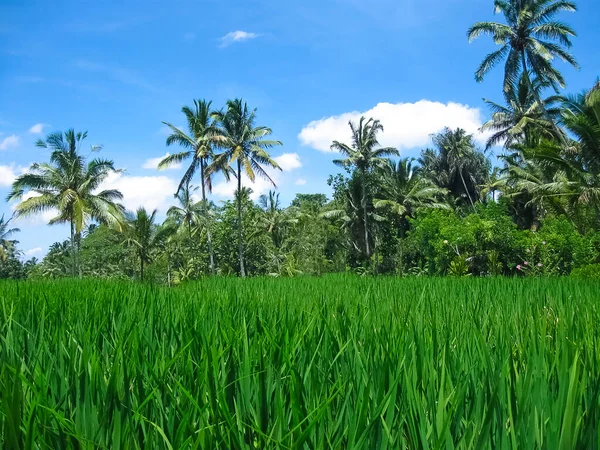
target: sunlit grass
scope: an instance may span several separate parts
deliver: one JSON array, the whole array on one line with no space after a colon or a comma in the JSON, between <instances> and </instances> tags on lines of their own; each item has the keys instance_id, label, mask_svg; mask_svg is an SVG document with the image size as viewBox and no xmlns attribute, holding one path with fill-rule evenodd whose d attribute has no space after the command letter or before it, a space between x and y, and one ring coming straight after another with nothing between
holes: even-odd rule
<instances>
[{"instance_id":1,"label":"sunlit grass","mask_svg":"<svg viewBox=\"0 0 600 450\"><path fill-rule=\"evenodd\" d=\"M543 449L598 448L600 378L598 284L562 279L376 279L336 276L319 278L279 279L213 279L175 289L86 281L0 283L0 442L4 448L221 449L293 448L298 449L450 449L454 448Z\"/></svg>"}]
</instances>

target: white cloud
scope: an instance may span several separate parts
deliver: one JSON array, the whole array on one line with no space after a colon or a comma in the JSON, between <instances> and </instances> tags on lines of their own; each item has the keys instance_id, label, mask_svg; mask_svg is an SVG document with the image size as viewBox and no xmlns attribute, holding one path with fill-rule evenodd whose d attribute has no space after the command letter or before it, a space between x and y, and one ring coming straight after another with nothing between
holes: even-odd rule
<instances>
[{"instance_id":1,"label":"white cloud","mask_svg":"<svg viewBox=\"0 0 600 450\"><path fill-rule=\"evenodd\" d=\"M19 136L15 135L10 135L0 141L0 151L2 150L6 150L10 148L13 148L18 146L20 142L20 140Z\"/></svg>"},{"instance_id":2,"label":"white cloud","mask_svg":"<svg viewBox=\"0 0 600 450\"><path fill-rule=\"evenodd\" d=\"M0 166L0 187L9 187L17 177L17 170L13 164L9 166Z\"/></svg>"},{"instance_id":3,"label":"white cloud","mask_svg":"<svg viewBox=\"0 0 600 450\"><path fill-rule=\"evenodd\" d=\"M37 123L30 128L29 131L30 134L39 134L43 133L44 128L49 125L47 125L42 123Z\"/></svg>"},{"instance_id":4,"label":"white cloud","mask_svg":"<svg viewBox=\"0 0 600 450\"><path fill-rule=\"evenodd\" d=\"M298 137L303 145L310 146L320 151L329 152L332 141L349 142L351 133L347 123L351 120L356 122L363 116L380 120L384 128L379 139L381 145L394 147L400 150L414 148L428 145L431 134L441 131L444 127L455 128L459 127L475 135L478 141L484 142L486 137L478 131L483 122L481 111L477 108L451 102L446 104L424 100L413 103L380 103L370 110L363 112L354 111L310 122L307 126L303 128Z\"/></svg>"},{"instance_id":5,"label":"white cloud","mask_svg":"<svg viewBox=\"0 0 600 450\"><path fill-rule=\"evenodd\" d=\"M221 43L221 47L226 47L234 43L239 42L245 41L257 38L257 37L261 36L260 34L238 30L238 31L229 32L224 36L220 39Z\"/></svg>"},{"instance_id":6,"label":"white cloud","mask_svg":"<svg viewBox=\"0 0 600 450\"><path fill-rule=\"evenodd\" d=\"M306 185L307 182L306 179L300 178L296 180L295 185L301 186Z\"/></svg>"},{"instance_id":7,"label":"white cloud","mask_svg":"<svg viewBox=\"0 0 600 450\"><path fill-rule=\"evenodd\" d=\"M166 176L129 176L122 173L115 173L110 175L100 188L103 189L115 189L120 190L124 197L122 203L127 209L133 211L142 206L151 211L157 209L163 213L166 213L166 209L173 203L173 196L177 189L177 183L172 179Z\"/></svg>"},{"instance_id":8,"label":"white cloud","mask_svg":"<svg viewBox=\"0 0 600 450\"><path fill-rule=\"evenodd\" d=\"M37 247L25 251L24 254L27 257L31 257L37 254L41 254L42 252L43 251L41 247Z\"/></svg>"},{"instance_id":9,"label":"white cloud","mask_svg":"<svg viewBox=\"0 0 600 450\"><path fill-rule=\"evenodd\" d=\"M142 167L142 168L147 169L157 170L158 164L165 158L171 155L168 151L166 154L160 157L147 159L144 163ZM178 163L170 166L166 169L164 170L168 170L179 169L182 167L182 163Z\"/></svg>"},{"instance_id":10,"label":"white cloud","mask_svg":"<svg viewBox=\"0 0 600 450\"><path fill-rule=\"evenodd\" d=\"M296 153L285 153L281 155L273 158L278 164L284 172L292 171L293 170L302 167L302 163L301 163L299 155Z\"/></svg>"}]
</instances>

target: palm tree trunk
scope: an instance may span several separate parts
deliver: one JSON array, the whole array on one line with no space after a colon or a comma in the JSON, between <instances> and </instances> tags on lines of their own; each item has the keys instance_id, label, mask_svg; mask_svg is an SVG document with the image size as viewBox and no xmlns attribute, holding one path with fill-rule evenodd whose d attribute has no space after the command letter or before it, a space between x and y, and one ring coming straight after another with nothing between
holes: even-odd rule
<instances>
[{"instance_id":1,"label":"palm tree trunk","mask_svg":"<svg viewBox=\"0 0 600 450\"><path fill-rule=\"evenodd\" d=\"M76 273L76 258L75 237L75 225L73 220L71 220L70 223L70 239L71 245L72 267L72 274L71 272L72 277L75 277Z\"/></svg>"},{"instance_id":2,"label":"palm tree trunk","mask_svg":"<svg viewBox=\"0 0 600 450\"><path fill-rule=\"evenodd\" d=\"M460 175L465 191L473 209L476 214L477 212L474 203L471 197L467 187L466 184L462 171L462 168L460 168L459 171Z\"/></svg>"},{"instance_id":3,"label":"palm tree trunk","mask_svg":"<svg viewBox=\"0 0 600 450\"><path fill-rule=\"evenodd\" d=\"M243 255L243 246L242 217L242 203L241 180L241 163L239 159L237 161L237 178L238 184L237 195L238 235L238 248L240 267L240 273L242 278L246 277L245 271Z\"/></svg>"},{"instance_id":4,"label":"palm tree trunk","mask_svg":"<svg viewBox=\"0 0 600 450\"><path fill-rule=\"evenodd\" d=\"M367 201L366 197L367 195L366 182L365 171L363 169L362 174L362 193L363 213L364 231L365 243L366 255L368 259L370 256L370 249L368 229L367 205Z\"/></svg>"},{"instance_id":5,"label":"palm tree trunk","mask_svg":"<svg viewBox=\"0 0 600 450\"><path fill-rule=\"evenodd\" d=\"M521 55L523 67L523 71L529 88L533 94L536 102L542 113L550 123L556 134L558 139L564 144L566 144L563 134L558 127L546 109L544 104L540 97L538 92L534 87L529 75L529 72L527 67L526 54L524 49L521 50Z\"/></svg>"},{"instance_id":6,"label":"palm tree trunk","mask_svg":"<svg viewBox=\"0 0 600 450\"><path fill-rule=\"evenodd\" d=\"M80 257L81 251L80 253L81 241L81 233L76 233L75 237L76 243L76 263L78 270L80 280L82 277L82 268L80 262Z\"/></svg>"},{"instance_id":7,"label":"palm tree trunk","mask_svg":"<svg viewBox=\"0 0 600 450\"><path fill-rule=\"evenodd\" d=\"M140 254L140 279L143 283L144 279L144 259Z\"/></svg>"},{"instance_id":8,"label":"palm tree trunk","mask_svg":"<svg viewBox=\"0 0 600 450\"><path fill-rule=\"evenodd\" d=\"M212 242L210 227L207 225L207 241L209 253L210 263L211 272L214 277L215 274L215 269L214 256ZM201 160L202 196L203 204L206 209L205 212L208 213L208 206L206 198L205 187L205 164L203 160Z\"/></svg>"}]
</instances>

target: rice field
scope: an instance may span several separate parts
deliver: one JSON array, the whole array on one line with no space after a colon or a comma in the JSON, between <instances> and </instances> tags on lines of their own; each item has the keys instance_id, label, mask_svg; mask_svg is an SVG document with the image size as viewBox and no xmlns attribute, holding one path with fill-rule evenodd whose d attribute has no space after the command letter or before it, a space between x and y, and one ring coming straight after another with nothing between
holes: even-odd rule
<instances>
[{"instance_id":1,"label":"rice field","mask_svg":"<svg viewBox=\"0 0 600 450\"><path fill-rule=\"evenodd\" d=\"M598 448L600 412L599 284L565 279L436 279L360 278L346 275L317 278L275 279L212 279L172 289L123 283L92 281L0 282L0 447L7 449L592 449Z\"/></svg>"}]
</instances>

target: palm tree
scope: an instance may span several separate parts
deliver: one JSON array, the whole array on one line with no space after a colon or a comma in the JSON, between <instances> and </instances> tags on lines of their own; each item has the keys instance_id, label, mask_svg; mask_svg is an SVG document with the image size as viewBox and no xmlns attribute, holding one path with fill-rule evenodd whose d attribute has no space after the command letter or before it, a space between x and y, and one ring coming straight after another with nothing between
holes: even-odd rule
<instances>
[{"instance_id":1,"label":"palm tree","mask_svg":"<svg viewBox=\"0 0 600 450\"><path fill-rule=\"evenodd\" d=\"M262 217L264 228L271 237L274 247L278 249L282 246L284 238L284 232L287 227L298 222L297 217L293 214L298 210L292 206L286 210L282 209L279 198L279 194L274 191L269 191L268 195L261 195L259 199L259 204L264 213Z\"/></svg>"},{"instance_id":2,"label":"palm tree","mask_svg":"<svg viewBox=\"0 0 600 450\"><path fill-rule=\"evenodd\" d=\"M178 201L178 205L172 206L167 210L167 219L177 227L179 231L186 231L191 238L192 233L192 229L197 221L197 215L199 211L200 202L195 202L193 198L193 192L198 188L194 188L191 186L185 186L182 190L177 193L176 197Z\"/></svg>"},{"instance_id":3,"label":"palm tree","mask_svg":"<svg viewBox=\"0 0 600 450\"><path fill-rule=\"evenodd\" d=\"M563 214L570 218L583 233L586 226L585 220L580 220L588 214L593 213L596 221L600 214L600 101L595 87L587 93L569 97L563 105L561 122L575 140L570 140L566 147L554 141L544 139L537 147L518 146L514 154L506 157L506 178L508 184L528 193L533 203L543 209L550 209L559 214Z\"/></svg>"},{"instance_id":4,"label":"palm tree","mask_svg":"<svg viewBox=\"0 0 600 450\"><path fill-rule=\"evenodd\" d=\"M180 205L170 207L167 213L167 222L174 225L178 231L185 231L190 239L194 237L197 231L202 230L206 230L210 262L211 271L214 276L215 273L215 266L213 252L212 240L210 239L212 226L214 221L214 205L210 202L202 200L195 203L193 197L193 193L197 188L187 186L176 195Z\"/></svg>"},{"instance_id":5,"label":"palm tree","mask_svg":"<svg viewBox=\"0 0 600 450\"><path fill-rule=\"evenodd\" d=\"M447 194L447 190L439 187L429 180L422 176L421 168L413 165L414 158L403 158L396 162L391 160L379 170L379 198L374 200L375 209L388 209L402 220L406 217L414 217L415 210L420 207L450 209L449 205L439 200Z\"/></svg>"},{"instance_id":6,"label":"palm tree","mask_svg":"<svg viewBox=\"0 0 600 450\"><path fill-rule=\"evenodd\" d=\"M447 128L441 132L433 135L432 140L436 149L427 149L422 152L419 162L426 176L430 179L439 187L446 189L457 199L467 199L475 211L474 199L478 198L479 186L484 184L489 176L491 164L482 152L476 151L473 136L462 129L451 130Z\"/></svg>"},{"instance_id":7,"label":"palm tree","mask_svg":"<svg viewBox=\"0 0 600 450\"><path fill-rule=\"evenodd\" d=\"M18 177L14 182L8 200L22 200L16 207L15 216L29 216L48 211L57 211L58 215L49 221L49 225L64 223L70 223L72 263L72 275L75 276L77 263L76 252L78 248L81 233L90 220L111 225L119 225L124 209L118 202L124 196L117 190L110 189L98 192L102 184L111 173L117 172L112 161L98 158L93 159L86 164L86 157L80 154L81 145L87 136L87 132L77 132L71 129L63 133L57 132L48 135L45 140L40 140L35 144L39 147L52 149L49 163L33 163L29 172ZM93 145L91 152L99 151L101 147ZM26 193L28 197L23 200Z\"/></svg>"},{"instance_id":8,"label":"palm tree","mask_svg":"<svg viewBox=\"0 0 600 450\"><path fill-rule=\"evenodd\" d=\"M141 207L134 213L129 213L126 218L126 225L124 229L125 238L123 243L134 248L140 263L140 280L144 281L144 274L145 266L153 261L152 252L159 244L163 236L155 222L156 218L157 210L153 210L150 214L145 208Z\"/></svg>"},{"instance_id":9,"label":"palm tree","mask_svg":"<svg viewBox=\"0 0 600 450\"><path fill-rule=\"evenodd\" d=\"M220 170L227 176L233 170L237 179L237 191L236 200L237 204L238 252L241 276L245 277L245 270L243 252L242 195L242 169L250 181L254 182L257 175L267 180L275 187L275 183L263 167L266 166L281 170L276 161L271 158L267 150L283 143L275 140L268 140L264 138L272 134L272 130L268 127L255 125L256 115L256 109L250 110L245 102L241 99L227 100L226 110L212 114L219 127L219 146L224 151L216 156L207 171L208 176Z\"/></svg>"},{"instance_id":10,"label":"palm tree","mask_svg":"<svg viewBox=\"0 0 600 450\"><path fill-rule=\"evenodd\" d=\"M528 146L534 146L542 138L562 138L556 135L553 127L545 117L545 113L541 110L529 86L527 79L523 74L517 83L504 93L506 107L484 98L484 100L492 112L492 118L483 125L481 131L490 131L494 133L488 139L486 145L487 150L503 141L506 149L517 143L522 143ZM546 111L554 123L560 116L560 108L552 105L563 100L561 96L552 96L544 100L544 105L551 105ZM532 83L537 87L541 84L537 79Z\"/></svg>"},{"instance_id":11,"label":"palm tree","mask_svg":"<svg viewBox=\"0 0 600 450\"><path fill-rule=\"evenodd\" d=\"M478 82L482 81L487 73L506 58L504 74L504 91L508 92L518 79L520 74L523 73L541 111L546 111L537 89L531 81L531 75L553 87L557 93L559 87L565 88L564 76L552 65L553 59L558 58L577 68L579 67L575 59L568 51L572 44L570 38L576 36L575 31L567 25L553 19L557 14L564 11L571 12L577 11L575 2L564 0L494 0L495 11L504 15L507 24L492 22L477 22L468 31L468 37L470 42L484 34L490 35L500 48L486 56L476 72L475 77ZM558 128L552 121L556 133L560 135ZM552 120L547 114L547 120Z\"/></svg>"},{"instance_id":12,"label":"palm tree","mask_svg":"<svg viewBox=\"0 0 600 450\"><path fill-rule=\"evenodd\" d=\"M15 240L8 239L15 233L21 231L17 228L8 228L9 224L11 220L5 220L4 215L0 219L0 262L5 262L9 256L13 253L16 242Z\"/></svg>"},{"instance_id":13,"label":"palm tree","mask_svg":"<svg viewBox=\"0 0 600 450\"><path fill-rule=\"evenodd\" d=\"M182 111L186 118L188 125L189 134L167 122L162 122L172 130L166 141L167 146L178 144L186 150L166 157L160 162L158 168L162 169L191 158L190 163L177 189L176 196L189 185L195 174L200 170L202 201L206 204L206 190L210 192L212 187L210 174L206 170L214 155L213 148L219 142L220 138L212 118L211 103L204 100L194 100L194 107L183 106ZM210 230L207 230L207 239L209 250L211 273L215 275L214 255Z\"/></svg>"},{"instance_id":14,"label":"palm tree","mask_svg":"<svg viewBox=\"0 0 600 450\"><path fill-rule=\"evenodd\" d=\"M380 167L386 164L386 157L399 155L398 149L390 147L380 147L377 137L378 133L383 131L383 127L379 121L372 118L366 121L365 117L361 117L357 125L350 120L349 124L352 134L352 144L349 145L335 141L331 144L331 149L340 153L346 157L345 159L339 159L332 161L337 165L347 169L353 168L357 170L360 176L362 192L361 204L362 210L364 231L365 247L365 254L368 259L371 255L369 238L368 215L368 205L370 202L370 196L368 182L368 176L375 167Z\"/></svg>"}]
</instances>

